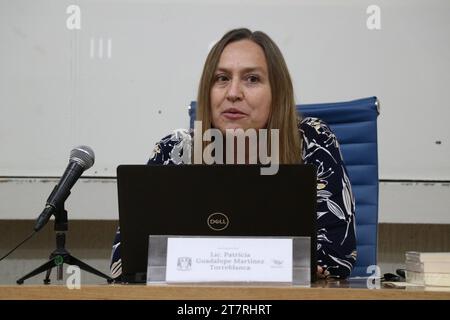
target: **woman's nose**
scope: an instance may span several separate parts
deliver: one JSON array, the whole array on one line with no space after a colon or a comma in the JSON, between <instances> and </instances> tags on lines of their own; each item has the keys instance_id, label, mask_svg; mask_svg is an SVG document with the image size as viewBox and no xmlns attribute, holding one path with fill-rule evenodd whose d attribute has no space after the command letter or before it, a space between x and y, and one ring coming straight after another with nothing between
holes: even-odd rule
<instances>
[{"instance_id":1,"label":"woman's nose","mask_svg":"<svg viewBox=\"0 0 450 320\"><path fill-rule=\"evenodd\" d=\"M244 95L241 87L240 81L236 79L236 80L233 79L230 84L228 90L227 95L227 99L231 102L242 100Z\"/></svg>"}]
</instances>

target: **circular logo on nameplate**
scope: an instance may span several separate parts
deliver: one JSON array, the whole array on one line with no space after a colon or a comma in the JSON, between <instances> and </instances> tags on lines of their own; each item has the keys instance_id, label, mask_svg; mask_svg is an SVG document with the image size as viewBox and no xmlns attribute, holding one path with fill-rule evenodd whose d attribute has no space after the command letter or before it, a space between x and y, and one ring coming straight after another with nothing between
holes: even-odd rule
<instances>
[{"instance_id":1,"label":"circular logo on nameplate","mask_svg":"<svg viewBox=\"0 0 450 320\"><path fill-rule=\"evenodd\" d=\"M208 216L207 221L208 226L213 230L216 231L221 231L227 228L229 224L229 219L225 214L221 213L212 213L212 214Z\"/></svg>"}]
</instances>

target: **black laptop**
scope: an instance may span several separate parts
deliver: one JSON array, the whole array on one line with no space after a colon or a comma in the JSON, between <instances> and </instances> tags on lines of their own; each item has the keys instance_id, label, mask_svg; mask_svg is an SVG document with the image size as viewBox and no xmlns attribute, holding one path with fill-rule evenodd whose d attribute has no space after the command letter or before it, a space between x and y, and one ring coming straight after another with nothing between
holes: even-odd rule
<instances>
[{"instance_id":1,"label":"black laptop","mask_svg":"<svg viewBox=\"0 0 450 320\"><path fill-rule=\"evenodd\" d=\"M276 175L261 175L260 165L182 165L174 166L156 165L120 165L117 169L118 196L121 237L122 279L126 282L145 282L146 278L149 235L224 236L307 236L311 238L311 279L315 279L316 261L316 168L312 165L280 165Z\"/></svg>"}]
</instances>

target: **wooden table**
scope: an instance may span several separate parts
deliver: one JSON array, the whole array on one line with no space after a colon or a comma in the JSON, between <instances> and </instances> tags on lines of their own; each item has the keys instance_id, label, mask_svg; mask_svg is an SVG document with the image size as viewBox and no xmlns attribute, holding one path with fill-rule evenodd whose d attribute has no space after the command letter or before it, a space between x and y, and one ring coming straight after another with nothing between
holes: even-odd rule
<instances>
[{"instance_id":1,"label":"wooden table","mask_svg":"<svg viewBox=\"0 0 450 320\"><path fill-rule=\"evenodd\" d=\"M423 289L371 289L354 287L341 283L335 284L319 283L309 288L302 287L282 286L232 286L220 285L216 286L204 285L124 285L120 284L108 285L82 285L80 289L69 289L63 285L22 285L0 286L0 300L9 299L13 300L36 299L55 299L80 300L103 299L108 300L112 299L141 300L155 299L160 300L291 300L391 300L400 299L404 300L417 299L443 299L450 300L450 291L445 292L437 291L428 291Z\"/></svg>"}]
</instances>

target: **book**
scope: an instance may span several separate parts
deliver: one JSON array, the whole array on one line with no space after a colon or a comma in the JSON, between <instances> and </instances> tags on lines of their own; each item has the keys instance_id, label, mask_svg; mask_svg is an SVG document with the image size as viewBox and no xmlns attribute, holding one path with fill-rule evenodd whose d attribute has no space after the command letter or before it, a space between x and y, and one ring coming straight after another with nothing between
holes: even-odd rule
<instances>
[{"instance_id":1,"label":"book","mask_svg":"<svg viewBox=\"0 0 450 320\"><path fill-rule=\"evenodd\" d=\"M417 272L434 273L449 273L450 275L450 262L433 261L431 262L414 262L406 260L406 270Z\"/></svg>"},{"instance_id":2,"label":"book","mask_svg":"<svg viewBox=\"0 0 450 320\"><path fill-rule=\"evenodd\" d=\"M450 263L450 252L425 252L409 251L405 253L406 257L406 262L410 261L411 262L446 262Z\"/></svg>"},{"instance_id":3,"label":"book","mask_svg":"<svg viewBox=\"0 0 450 320\"><path fill-rule=\"evenodd\" d=\"M450 287L450 273L444 273L422 272L418 272L406 270L406 282L423 286L446 287Z\"/></svg>"}]
</instances>

